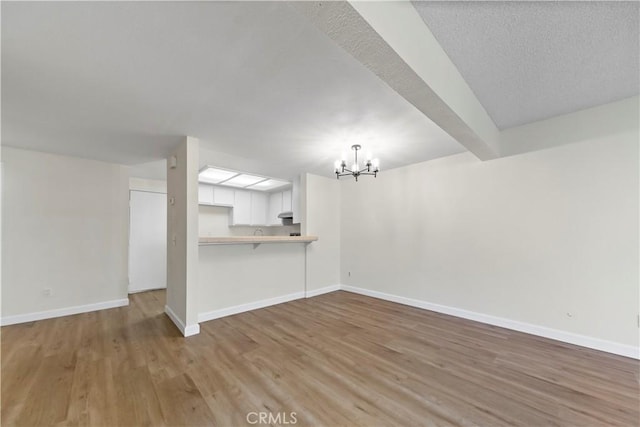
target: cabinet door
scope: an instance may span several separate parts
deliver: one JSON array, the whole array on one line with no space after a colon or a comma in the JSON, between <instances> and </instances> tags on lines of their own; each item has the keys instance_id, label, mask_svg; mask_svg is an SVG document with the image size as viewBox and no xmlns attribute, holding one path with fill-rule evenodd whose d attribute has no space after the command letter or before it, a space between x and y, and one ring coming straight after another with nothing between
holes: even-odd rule
<instances>
[{"instance_id":1,"label":"cabinet door","mask_svg":"<svg viewBox=\"0 0 640 427\"><path fill-rule=\"evenodd\" d=\"M235 195L234 200L232 217L233 221L233 225L249 225L251 222L251 193L248 191L239 190L235 190Z\"/></svg>"},{"instance_id":2,"label":"cabinet door","mask_svg":"<svg viewBox=\"0 0 640 427\"><path fill-rule=\"evenodd\" d=\"M251 225L267 225L267 196L265 193L251 192Z\"/></svg>"},{"instance_id":3,"label":"cabinet door","mask_svg":"<svg viewBox=\"0 0 640 427\"><path fill-rule=\"evenodd\" d=\"M229 188L219 187L214 187L213 196L213 203L221 205L234 205L234 190Z\"/></svg>"},{"instance_id":4,"label":"cabinet door","mask_svg":"<svg viewBox=\"0 0 640 427\"><path fill-rule=\"evenodd\" d=\"M282 192L276 192L270 194L269 199L269 204L268 225L282 225L281 219L277 217L282 211Z\"/></svg>"},{"instance_id":5,"label":"cabinet door","mask_svg":"<svg viewBox=\"0 0 640 427\"><path fill-rule=\"evenodd\" d=\"M301 179L298 175L293 181L292 196L293 223L298 225L301 221L300 216L300 191Z\"/></svg>"},{"instance_id":6,"label":"cabinet door","mask_svg":"<svg viewBox=\"0 0 640 427\"><path fill-rule=\"evenodd\" d=\"M282 211L292 211L292 192L291 190L287 190L283 192L282 193Z\"/></svg>"},{"instance_id":7,"label":"cabinet door","mask_svg":"<svg viewBox=\"0 0 640 427\"><path fill-rule=\"evenodd\" d=\"M210 205L214 203L213 194L213 187L209 185L199 184L198 191L198 200L199 204L205 204Z\"/></svg>"}]
</instances>

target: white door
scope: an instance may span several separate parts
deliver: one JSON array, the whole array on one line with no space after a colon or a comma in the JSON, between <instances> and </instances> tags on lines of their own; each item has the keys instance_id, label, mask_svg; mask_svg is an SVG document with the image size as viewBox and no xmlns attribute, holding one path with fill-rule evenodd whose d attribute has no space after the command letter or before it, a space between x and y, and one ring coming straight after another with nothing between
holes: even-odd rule
<instances>
[{"instance_id":1,"label":"white door","mask_svg":"<svg viewBox=\"0 0 640 427\"><path fill-rule=\"evenodd\" d=\"M130 233L129 256L129 293L152 289L166 288L166 266L167 198L166 194L140 191L130 191Z\"/></svg>"}]
</instances>

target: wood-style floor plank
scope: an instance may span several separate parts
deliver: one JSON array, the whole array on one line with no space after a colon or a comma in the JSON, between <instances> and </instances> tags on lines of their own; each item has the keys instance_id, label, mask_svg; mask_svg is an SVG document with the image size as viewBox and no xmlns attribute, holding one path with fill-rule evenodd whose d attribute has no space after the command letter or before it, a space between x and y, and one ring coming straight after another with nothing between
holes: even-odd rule
<instances>
[{"instance_id":1,"label":"wood-style floor plank","mask_svg":"<svg viewBox=\"0 0 640 427\"><path fill-rule=\"evenodd\" d=\"M2 328L1 425L114 426L163 426L186 425L227 426L248 425L247 414L264 412L281 416L271 424L291 422L293 412L298 426L380 426L384 425L481 426L521 425L526 426L640 426L639 361L342 291L202 323L200 335L184 339L164 313L165 291L154 291L131 295L127 307L29 323Z\"/></svg>"}]
</instances>

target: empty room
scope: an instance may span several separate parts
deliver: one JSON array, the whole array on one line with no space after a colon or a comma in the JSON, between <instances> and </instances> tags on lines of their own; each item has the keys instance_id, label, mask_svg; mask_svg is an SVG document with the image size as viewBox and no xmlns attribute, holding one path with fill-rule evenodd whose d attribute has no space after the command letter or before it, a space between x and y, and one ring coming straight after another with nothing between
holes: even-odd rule
<instances>
[{"instance_id":1,"label":"empty room","mask_svg":"<svg viewBox=\"0 0 640 427\"><path fill-rule=\"evenodd\" d=\"M635 1L397 1L1 1L0 257L1 421L2 426L582 426L640 426L640 3Z\"/></svg>"}]
</instances>

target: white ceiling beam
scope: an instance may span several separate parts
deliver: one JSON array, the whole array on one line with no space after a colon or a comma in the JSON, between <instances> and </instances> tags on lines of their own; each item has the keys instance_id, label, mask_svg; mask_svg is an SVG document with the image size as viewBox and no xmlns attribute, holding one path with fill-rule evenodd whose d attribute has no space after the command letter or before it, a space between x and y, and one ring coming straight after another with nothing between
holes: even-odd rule
<instances>
[{"instance_id":1,"label":"white ceiling beam","mask_svg":"<svg viewBox=\"0 0 640 427\"><path fill-rule=\"evenodd\" d=\"M487 160L499 157L500 132L410 2L330 2L293 2L294 6L322 31L409 102L480 159Z\"/></svg>"}]
</instances>

